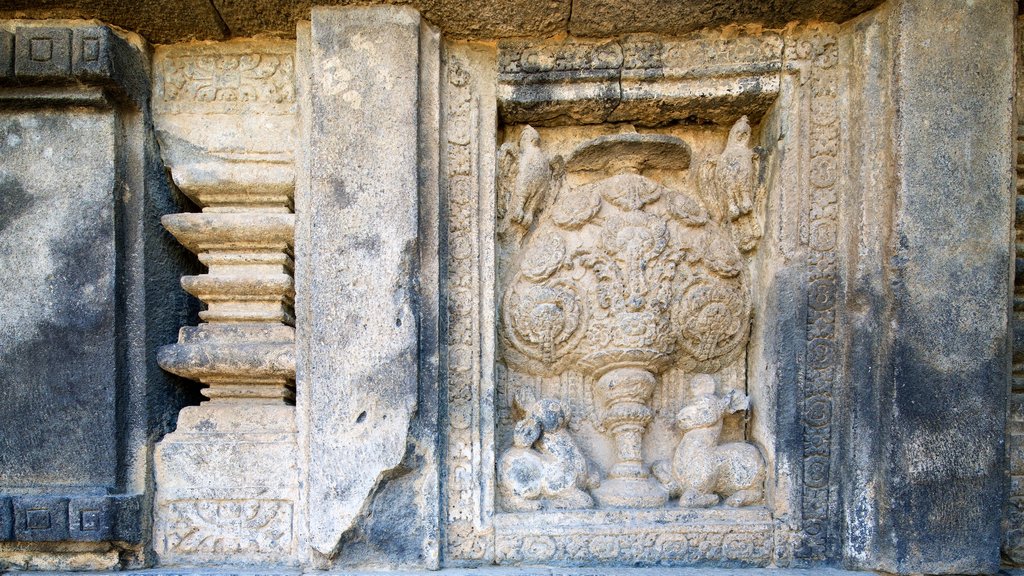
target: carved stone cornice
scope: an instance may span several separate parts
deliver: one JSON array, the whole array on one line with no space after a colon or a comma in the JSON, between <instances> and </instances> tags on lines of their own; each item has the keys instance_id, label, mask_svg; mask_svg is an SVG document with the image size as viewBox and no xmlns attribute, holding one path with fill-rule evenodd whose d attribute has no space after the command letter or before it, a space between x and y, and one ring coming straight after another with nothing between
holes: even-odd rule
<instances>
[{"instance_id":1,"label":"carved stone cornice","mask_svg":"<svg viewBox=\"0 0 1024 576\"><path fill-rule=\"evenodd\" d=\"M572 38L560 42L506 41L499 44L498 102L503 119L510 124L525 123L542 126L612 122L629 122L639 125L660 125L682 120L696 120L730 124L745 114L756 121L778 97L782 65L783 40L781 33L753 28L698 32L676 40L638 34L608 41L585 40Z\"/></svg>"},{"instance_id":2,"label":"carved stone cornice","mask_svg":"<svg viewBox=\"0 0 1024 576\"><path fill-rule=\"evenodd\" d=\"M79 90L83 87L99 88L116 99L129 101L137 108L144 109L149 101L150 86L145 64L139 56L139 50L106 26L79 22L55 26L53 21L40 23L24 20L12 20L0 25L0 88L58 88L73 87Z\"/></svg>"}]
</instances>

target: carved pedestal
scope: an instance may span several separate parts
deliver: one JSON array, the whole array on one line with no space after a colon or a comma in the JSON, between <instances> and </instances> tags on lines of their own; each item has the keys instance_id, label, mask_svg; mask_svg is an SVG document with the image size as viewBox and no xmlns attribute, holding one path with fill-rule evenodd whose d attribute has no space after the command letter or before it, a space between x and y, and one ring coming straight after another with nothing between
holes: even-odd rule
<instances>
[{"instance_id":1,"label":"carved pedestal","mask_svg":"<svg viewBox=\"0 0 1024 576\"><path fill-rule=\"evenodd\" d=\"M208 268L206 274L182 277L182 287L206 304L199 326L181 328L178 343L160 348L158 359L164 369L207 385L202 391L211 401L181 411L176 431L161 440L156 453L155 549L164 562L235 564L264 563L286 564L296 562L296 507L300 491L297 434L293 405L295 396L293 237L295 95L293 45L279 42L162 50L157 54L155 106L164 155L174 181L203 211L163 217L163 225Z\"/></svg>"},{"instance_id":2,"label":"carved pedestal","mask_svg":"<svg viewBox=\"0 0 1024 576\"><path fill-rule=\"evenodd\" d=\"M608 476L594 492L594 496L602 506L628 508L656 508L664 505L668 500L668 491L650 476L644 463L642 447L644 431L653 418L653 411L647 406L656 385L656 378L648 371L638 367L618 367L600 377L596 384L598 395L603 397L604 411L600 423L615 440L616 463L608 470Z\"/></svg>"}]
</instances>

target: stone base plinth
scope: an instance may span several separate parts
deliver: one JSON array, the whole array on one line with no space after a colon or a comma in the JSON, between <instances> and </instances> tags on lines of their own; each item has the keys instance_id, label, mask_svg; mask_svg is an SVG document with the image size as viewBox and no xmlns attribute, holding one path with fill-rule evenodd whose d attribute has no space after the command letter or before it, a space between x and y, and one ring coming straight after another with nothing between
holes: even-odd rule
<instances>
[{"instance_id":1,"label":"stone base plinth","mask_svg":"<svg viewBox=\"0 0 1024 576\"><path fill-rule=\"evenodd\" d=\"M285 405L217 401L182 410L177 430L162 440L155 452L156 499L154 546L163 564L220 565L290 564L295 556L294 514L298 495L297 447L293 408Z\"/></svg>"},{"instance_id":2,"label":"stone base plinth","mask_svg":"<svg viewBox=\"0 0 1024 576\"><path fill-rule=\"evenodd\" d=\"M319 576L868 576L872 573L848 571L828 568L808 569L746 569L742 570L726 569L692 568L558 568L540 567L536 568L498 568L395 571L351 571L311 572L280 570L239 571L232 569L161 569L119 572L94 572L89 576L297 576L308 574ZM50 576L46 573L33 572L28 576ZM12 572L12 576L20 573Z\"/></svg>"}]
</instances>

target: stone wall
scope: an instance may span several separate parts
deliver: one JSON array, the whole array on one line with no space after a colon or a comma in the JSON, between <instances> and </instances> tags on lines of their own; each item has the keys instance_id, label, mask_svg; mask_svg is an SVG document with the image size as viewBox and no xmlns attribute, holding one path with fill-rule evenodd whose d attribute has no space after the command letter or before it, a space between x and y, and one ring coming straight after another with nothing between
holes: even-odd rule
<instances>
[{"instance_id":1,"label":"stone wall","mask_svg":"<svg viewBox=\"0 0 1024 576\"><path fill-rule=\"evenodd\" d=\"M0 264L0 282L16 299L0 324L0 568L360 570L551 566L604 572L627 567L840 568L898 573L992 573L1020 556L1017 359L1010 356L1013 284L1018 27L1013 3L997 1L953 7L931 0L789 6L744 2L721 11L671 4L656 11L599 1L520 6L508 0L474 13L470 4L240 7L216 1L160 24L101 3L11 7L10 17L99 16L145 33L148 39L92 21L14 19L0 22Z\"/></svg>"}]
</instances>

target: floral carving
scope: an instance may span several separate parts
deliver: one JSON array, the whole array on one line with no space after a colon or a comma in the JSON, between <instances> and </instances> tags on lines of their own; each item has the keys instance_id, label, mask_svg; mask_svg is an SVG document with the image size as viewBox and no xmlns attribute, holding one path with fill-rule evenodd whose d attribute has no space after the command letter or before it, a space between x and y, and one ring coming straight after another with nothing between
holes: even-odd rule
<instances>
[{"instance_id":1,"label":"floral carving","mask_svg":"<svg viewBox=\"0 0 1024 576\"><path fill-rule=\"evenodd\" d=\"M161 513L167 516L168 533L165 537L165 547L168 552L194 554L227 554L236 553L277 555L283 550L290 550L292 546L292 508L290 502L274 500L190 500L169 502Z\"/></svg>"},{"instance_id":2,"label":"floral carving","mask_svg":"<svg viewBox=\"0 0 1024 576\"><path fill-rule=\"evenodd\" d=\"M193 52L160 59L157 92L162 107L173 107L179 104L231 105L237 103L256 103L285 106L289 111L295 102L294 57L290 52L258 52L228 53L197 48Z\"/></svg>"},{"instance_id":3,"label":"floral carving","mask_svg":"<svg viewBox=\"0 0 1024 576\"><path fill-rule=\"evenodd\" d=\"M582 315L578 293L573 284L563 281L540 285L523 282L515 284L507 295L505 307L506 323L512 327L508 335L509 339L522 349L527 350L538 359L547 363L554 363L559 355L580 340L572 337L580 332L579 327Z\"/></svg>"},{"instance_id":4,"label":"floral carving","mask_svg":"<svg viewBox=\"0 0 1024 576\"><path fill-rule=\"evenodd\" d=\"M666 502L668 493L649 477L639 446L652 415L647 404L657 383L656 375L673 364L714 371L745 344L751 312L741 254L733 233L734 215L752 215L753 159L746 145L750 132L745 117L734 127L725 150L705 176L718 194L731 194L719 209L710 209L689 190L678 190L642 173L648 168L683 171L689 169L690 151L686 143L675 137L629 133L600 137L582 144L564 161L569 174L586 174L583 185L561 186L554 202L537 216L504 293L501 331L506 361L517 370L544 376L562 373L570 367L592 376L604 408L600 425L614 438L618 462L595 495L602 506L657 507ZM547 158L530 160L547 167ZM742 155L748 166L737 164ZM537 133L527 126L523 134Z\"/></svg>"}]
</instances>

